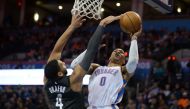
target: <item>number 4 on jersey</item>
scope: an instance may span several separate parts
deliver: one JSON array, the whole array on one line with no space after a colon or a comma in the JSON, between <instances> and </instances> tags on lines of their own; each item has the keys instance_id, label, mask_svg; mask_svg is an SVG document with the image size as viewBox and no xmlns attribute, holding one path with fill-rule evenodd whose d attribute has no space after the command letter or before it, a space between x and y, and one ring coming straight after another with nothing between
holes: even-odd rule
<instances>
[{"instance_id":1,"label":"number 4 on jersey","mask_svg":"<svg viewBox=\"0 0 190 109\"><path fill-rule=\"evenodd\" d=\"M58 107L60 108L58 109L62 109L63 105L62 100L62 95L60 94L58 94L56 99L56 103L55 106Z\"/></svg>"}]
</instances>

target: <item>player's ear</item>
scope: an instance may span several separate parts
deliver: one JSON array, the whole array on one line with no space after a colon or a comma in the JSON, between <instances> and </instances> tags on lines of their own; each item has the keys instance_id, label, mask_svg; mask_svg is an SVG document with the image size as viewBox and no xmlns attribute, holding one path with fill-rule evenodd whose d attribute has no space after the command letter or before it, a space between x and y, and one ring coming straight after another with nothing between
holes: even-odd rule
<instances>
[{"instance_id":1,"label":"player's ear","mask_svg":"<svg viewBox=\"0 0 190 109\"><path fill-rule=\"evenodd\" d=\"M58 72L57 76L58 75L59 76L63 76L63 73L62 72Z\"/></svg>"}]
</instances>

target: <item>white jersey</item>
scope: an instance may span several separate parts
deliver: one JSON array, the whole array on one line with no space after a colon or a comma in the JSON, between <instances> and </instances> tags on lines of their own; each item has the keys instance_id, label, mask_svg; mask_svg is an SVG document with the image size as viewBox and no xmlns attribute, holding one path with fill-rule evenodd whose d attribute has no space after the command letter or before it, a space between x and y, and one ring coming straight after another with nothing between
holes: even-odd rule
<instances>
[{"instance_id":1,"label":"white jersey","mask_svg":"<svg viewBox=\"0 0 190 109\"><path fill-rule=\"evenodd\" d=\"M100 109L111 109L113 108L111 107L120 102L123 96L124 89L123 88L124 84L122 75L121 71L121 67L114 67L100 66L94 71L90 78L88 88L89 92L88 99L89 105L88 109L95 109L93 108ZM104 108L105 107L107 108Z\"/></svg>"}]
</instances>

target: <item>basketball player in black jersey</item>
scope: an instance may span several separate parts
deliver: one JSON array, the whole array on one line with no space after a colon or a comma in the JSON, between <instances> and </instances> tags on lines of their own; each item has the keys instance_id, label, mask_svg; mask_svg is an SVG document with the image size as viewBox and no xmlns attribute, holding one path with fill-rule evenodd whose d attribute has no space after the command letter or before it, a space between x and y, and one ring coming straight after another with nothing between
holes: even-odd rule
<instances>
[{"instance_id":1,"label":"basketball player in black jersey","mask_svg":"<svg viewBox=\"0 0 190 109\"><path fill-rule=\"evenodd\" d=\"M61 58L61 53L67 41L70 37L74 31L74 30L78 28L82 25L85 20L84 18L79 16L80 15L72 15L72 20L70 25L67 29L61 36L56 43L51 53L44 70L44 85L45 83L44 89L47 100L47 104L48 104L50 109L83 109L84 107L83 98L81 94L82 86L82 81L85 74L88 70L91 63L95 55L94 55L98 50L99 43L100 43L103 32L106 25L120 18L120 16L110 16L100 21L99 25L94 33L91 38L89 42L87 47L87 51L83 59L74 69L72 75L68 76L66 76L67 72L66 68L65 63L60 60Z\"/></svg>"}]
</instances>

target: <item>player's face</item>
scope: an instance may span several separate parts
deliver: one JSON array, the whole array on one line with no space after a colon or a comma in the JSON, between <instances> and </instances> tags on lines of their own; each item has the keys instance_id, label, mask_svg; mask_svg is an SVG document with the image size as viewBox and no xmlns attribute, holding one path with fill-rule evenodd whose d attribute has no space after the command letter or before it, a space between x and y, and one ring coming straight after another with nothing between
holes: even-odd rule
<instances>
[{"instance_id":1,"label":"player's face","mask_svg":"<svg viewBox=\"0 0 190 109\"><path fill-rule=\"evenodd\" d=\"M66 67L65 63L60 60L58 60L58 63L60 68L60 72L62 72L62 75L65 75L66 71Z\"/></svg>"},{"instance_id":2,"label":"player's face","mask_svg":"<svg viewBox=\"0 0 190 109\"><path fill-rule=\"evenodd\" d=\"M121 65L125 63L125 58L124 51L123 50L118 48L119 49L115 49L112 53L110 58L112 62L116 63Z\"/></svg>"}]
</instances>

